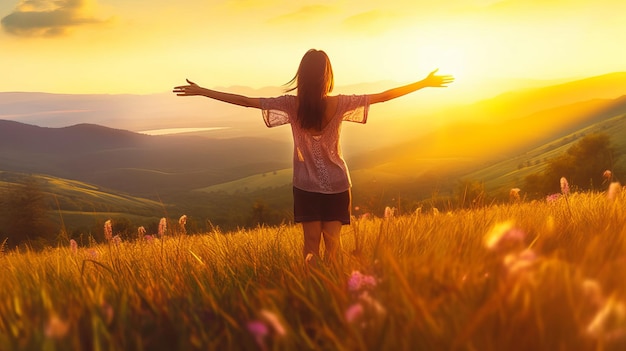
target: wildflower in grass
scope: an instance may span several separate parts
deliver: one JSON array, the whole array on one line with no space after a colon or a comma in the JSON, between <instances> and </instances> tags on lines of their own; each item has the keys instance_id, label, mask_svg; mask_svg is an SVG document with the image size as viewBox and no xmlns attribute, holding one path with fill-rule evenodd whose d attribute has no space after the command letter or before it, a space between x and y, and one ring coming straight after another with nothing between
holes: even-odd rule
<instances>
[{"instance_id":1,"label":"wildflower in grass","mask_svg":"<svg viewBox=\"0 0 626 351\"><path fill-rule=\"evenodd\" d=\"M47 338L54 339L60 339L64 338L67 334L70 328L70 323L61 319L54 313L46 322L44 328L44 334Z\"/></svg>"},{"instance_id":2,"label":"wildflower in grass","mask_svg":"<svg viewBox=\"0 0 626 351\"><path fill-rule=\"evenodd\" d=\"M370 326L380 320L380 318L386 316L387 312L384 306L367 291L364 291L359 294L357 301L348 307L344 313L347 322L351 324L358 324L363 328Z\"/></svg>"},{"instance_id":3,"label":"wildflower in grass","mask_svg":"<svg viewBox=\"0 0 626 351\"><path fill-rule=\"evenodd\" d=\"M386 205L384 212L384 218L390 218L394 217L395 213L395 206L394 208L387 206Z\"/></svg>"},{"instance_id":4,"label":"wildflower in grass","mask_svg":"<svg viewBox=\"0 0 626 351\"><path fill-rule=\"evenodd\" d=\"M263 350L267 349L266 344L266 339L270 332L268 325L261 321L255 320L247 323L246 327L248 331L252 334L258 346Z\"/></svg>"},{"instance_id":5,"label":"wildflower in grass","mask_svg":"<svg viewBox=\"0 0 626 351\"><path fill-rule=\"evenodd\" d=\"M143 226L139 226L141 227L138 227L138 234L139 238L144 237L146 234L146 230Z\"/></svg>"},{"instance_id":6,"label":"wildflower in grass","mask_svg":"<svg viewBox=\"0 0 626 351\"><path fill-rule=\"evenodd\" d=\"M186 228L185 228L187 220L187 216L186 215L182 215L179 219L178 224L179 222L180 229L182 233L186 233Z\"/></svg>"},{"instance_id":7,"label":"wildflower in grass","mask_svg":"<svg viewBox=\"0 0 626 351\"><path fill-rule=\"evenodd\" d=\"M612 179L612 172L610 170L606 170L603 172L603 176L604 182L610 182Z\"/></svg>"},{"instance_id":8,"label":"wildflower in grass","mask_svg":"<svg viewBox=\"0 0 626 351\"><path fill-rule=\"evenodd\" d=\"M522 243L525 237L525 232L518 228L514 227L512 221L507 221L505 222L499 223L494 226L489 233L486 234L484 238L484 243L487 249L492 250L496 250L506 243Z\"/></svg>"},{"instance_id":9,"label":"wildflower in grass","mask_svg":"<svg viewBox=\"0 0 626 351\"><path fill-rule=\"evenodd\" d=\"M602 306L588 325L586 331L590 336L607 340L608 341L615 341L625 339L626 335L626 307L623 302L618 300L614 297L607 299L603 306Z\"/></svg>"},{"instance_id":10,"label":"wildflower in grass","mask_svg":"<svg viewBox=\"0 0 626 351\"><path fill-rule=\"evenodd\" d=\"M109 241L112 239L113 235L112 224L111 220L107 220L104 224L104 235L106 240Z\"/></svg>"},{"instance_id":11,"label":"wildflower in grass","mask_svg":"<svg viewBox=\"0 0 626 351\"><path fill-rule=\"evenodd\" d=\"M265 309L261 311L261 317L271 326L273 331L277 334L275 335L282 337L286 335L286 331L280 320L277 315L270 311Z\"/></svg>"},{"instance_id":12,"label":"wildflower in grass","mask_svg":"<svg viewBox=\"0 0 626 351\"><path fill-rule=\"evenodd\" d=\"M510 191L510 201L513 202L517 202L521 200L520 195L521 188L512 188Z\"/></svg>"},{"instance_id":13,"label":"wildflower in grass","mask_svg":"<svg viewBox=\"0 0 626 351\"><path fill-rule=\"evenodd\" d=\"M363 305L361 303L357 302L349 306L346 310L344 314L346 319L349 323L354 323L362 318L364 311Z\"/></svg>"},{"instance_id":14,"label":"wildflower in grass","mask_svg":"<svg viewBox=\"0 0 626 351\"><path fill-rule=\"evenodd\" d=\"M557 201L560 197L561 195L557 193L549 195L546 198L546 202L549 203L553 203Z\"/></svg>"},{"instance_id":15,"label":"wildflower in grass","mask_svg":"<svg viewBox=\"0 0 626 351\"><path fill-rule=\"evenodd\" d=\"M78 250L78 246L76 241L73 239L71 239L70 242L70 248L72 253L75 254L76 254Z\"/></svg>"},{"instance_id":16,"label":"wildflower in grass","mask_svg":"<svg viewBox=\"0 0 626 351\"><path fill-rule=\"evenodd\" d=\"M97 259L99 255L98 251L94 249L90 249L86 251L87 256L91 259Z\"/></svg>"},{"instance_id":17,"label":"wildflower in grass","mask_svg":"<svg viewBox=\"0 0 626 351\"><path fill-rule=\"evenodd\" d=\"M154 238L152 235L146 235L145 234L144 239L149 242L155 239Z\"/></svg>"},{"instance_id":18,"label":"wildflower in grass","mask_svg":"<svg viewBox=\"0 0 626 351\"><path fill-rule=\"evenodd\" d=\"M537 259L537 255L532 249L526 249L518 253L511 254L505 255L503 262L506 269L508 273L513 275L523 271L527 268L533 265Z\"/></svg>"},{"instance_id":19,"label":"wildflower in grass","mask_svg":"<svg viewBox=\"0 0 626 351\"><path fill-rule=\"evenodd\" d=\"M560 180L560 186L562 194L566 195L567 196L569 194L570 190L568 182L566 178L565 177L561 177Z\"/></svg>"},{"instance_id":20,"label":"wildflower in grass","mask_svg":"<svg viewBox=\"0 0 626 351\"><path fill-rule=\"evenodd\" d=\"M163 235L165 235L167 228L167 222L166 218L161 218L159 224L158 229L158 233L159 237L163 237Z\"/></svg>"},{"instance_id":21,"label":"wildflower in grass","mask_svg":"<svg viewBox=\"0 0 626 351\"><path fill-rule=\"evenodd\" d=\"M383 305L366 291L363 291L359 296L359 300L364 306L365 310L371 312L373 316L385 316L387 312Z\"/></svg>"},{"instance_id":22,"label":"wildflower in grass","mask_svg":"<svg viewBox=\"0 0 626 351\"><path fill-rule=\"evenodd\" d=\"M618 196L622 189L621 184L618 182L611 182L608 189L607 194L607 198L610 200L615 200Z\"/></svg>"},{"instance_id":23,"label":"wildflower in grass","mask_svg":"<svg viewBox=\"0 0 626 351\"><path fill-rule=\"evenodd\" d=\"M119 235L115 235L111 240L113 244L119 245L122 241L121 237Z\"/></svg>"},{"instance_id":24,"label":"wildflower in grass","mask_svg":"<svg viewBox=\"0 0 626 351\"><path fill-rule=\"evenodd\" d=\"M348 290L351 292L358 292L360 291L374 288L377 284L376 278L372 276L363 274L356 270L352 272L350 277L348 281Z\"/></svg>"}]
</instances>

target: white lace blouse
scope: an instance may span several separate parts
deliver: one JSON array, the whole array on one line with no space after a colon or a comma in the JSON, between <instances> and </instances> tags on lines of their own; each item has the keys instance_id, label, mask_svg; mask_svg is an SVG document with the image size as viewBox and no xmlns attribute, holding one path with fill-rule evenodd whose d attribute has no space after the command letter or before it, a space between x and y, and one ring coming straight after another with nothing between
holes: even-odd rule
<instances>
[{"instance_id":1,"label":"white lace blouse","mask_svg":"<svg viewBox=\"0 0 626 351\"><path fill-rule=\"evenodd\" d=\"M369 107L369 102L366 95L338 95L338 103L336 111L330 122L323 128L320 135L314 136L309 131L302 129L296 121L297 115L297 97L292 95L285 95L278 97L261 99L262 112L265 123L269 127L291 124L294 144L293 163L293 186L306 191L331 194L338 193L348 190L352 184L346 163L343 158L339 141L342 120L366 124Z\"/></svg>"}]
</instances>

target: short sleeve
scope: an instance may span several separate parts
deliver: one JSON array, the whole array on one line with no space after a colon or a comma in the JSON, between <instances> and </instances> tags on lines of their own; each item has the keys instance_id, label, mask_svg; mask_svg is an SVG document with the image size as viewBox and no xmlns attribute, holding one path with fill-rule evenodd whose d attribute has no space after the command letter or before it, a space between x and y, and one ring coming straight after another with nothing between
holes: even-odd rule
<instances>
[{"instance_id":1,"label":"short sleeve","mask_svg":"<svg viewBox=\"0 0 626 351\"><path fill-rule=\"evenodd\" d=\"M369 108L369 100L367 95L343 95L340 99L340 108L342 112L342 120L347 121L366 124Z\"/></svg>"},{"instance_id":2,"label":"short sleeve","mask_svg":"<svg viewBox=\"0 0 626 351\"><path fill-rule=\"evenodd\" d=\"M290 114L293 114L295 109L295 97L290 95L283 95L283 96L271 98L260 98L263 118L267 127L274 127L290 123Z\"/></svg>"}]
</instances>

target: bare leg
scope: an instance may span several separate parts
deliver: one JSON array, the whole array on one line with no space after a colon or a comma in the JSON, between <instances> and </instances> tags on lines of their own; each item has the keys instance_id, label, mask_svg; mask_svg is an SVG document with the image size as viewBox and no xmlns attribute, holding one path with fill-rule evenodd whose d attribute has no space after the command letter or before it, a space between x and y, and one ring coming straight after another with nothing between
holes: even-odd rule
<instances>
[{"instance_id":1,"label":"bare leg","mask_svg":"<svg viewBox=\"0 0 626 351\"><path fill-rule=\"evenodd\" d=\"M325 249L324 258L326 262L336 262L338 259L341 252L341 247L342 247L340 235L342 224L340 221L329 221L327 222L321 222L321 230L323 234Z\"/></svg>"},{"instance_id":2,"label":"bare leg","mask_svg":"<svg viewBox=\"0 0 626 351\"><path fill-rule=\"evenodd\" d=\"M319 258L320 245L322 230L322 222L318 221L313 221L311 222L303 222L302 225L304 233L304 242L303 255L306 260L307 254L313 254L315 260Z\"/></svg>"}]
</instances>

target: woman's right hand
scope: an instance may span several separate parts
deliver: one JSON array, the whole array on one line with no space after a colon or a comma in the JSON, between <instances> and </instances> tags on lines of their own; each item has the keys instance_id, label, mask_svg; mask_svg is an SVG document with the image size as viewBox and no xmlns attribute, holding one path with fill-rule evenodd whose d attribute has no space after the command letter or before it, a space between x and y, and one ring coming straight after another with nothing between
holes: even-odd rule
<instances>
[{"instance_id":1,"label":"woman's right hand","mask_svg":"<svg viewBox=\"0 0 626 351\"><path fill-rule=\"evenodd\" d=\"M175 87L172 91L178 96L191 96L202 95L203 88L199 86L195 83L190 81L191 80L186 79L188 85L184 85Z\"/></svg>"}]
</instances>

